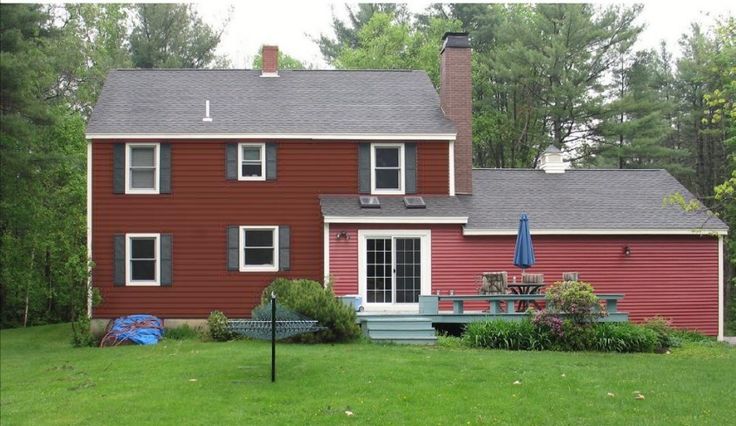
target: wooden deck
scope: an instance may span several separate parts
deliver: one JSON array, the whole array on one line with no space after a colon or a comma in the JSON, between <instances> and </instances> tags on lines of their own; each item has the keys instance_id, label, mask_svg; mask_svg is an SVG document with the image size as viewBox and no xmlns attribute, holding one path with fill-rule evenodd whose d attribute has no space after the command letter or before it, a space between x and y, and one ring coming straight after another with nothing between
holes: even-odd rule
<instances>
[{"instance_id":1,"label":"wooden deck","mask_svg":"<svg viewBox=\"0 0 736 426\"><path fill-rule=\"evenodd\" d=\"M510 321L518 321L526 317L527 313L517 309L525 304L543 306L544 294L524 295L505 294L501 295L427 295L419 296L418 309L402 311L363 311L356 314L365 334L375 341L426 344L433 344L435 340L433 327L438 324L465 324L473 322L498 319ZM607 315L600 318L598 322L628 322L628 313L618 311L618 301L624 297L620 294L596 294L602 304L600 309L606 311ZM452 309L441 310L439 306L452 304ZM353 305L353 299L343 298L346 303Z\"/></svg>"}]
</instances>

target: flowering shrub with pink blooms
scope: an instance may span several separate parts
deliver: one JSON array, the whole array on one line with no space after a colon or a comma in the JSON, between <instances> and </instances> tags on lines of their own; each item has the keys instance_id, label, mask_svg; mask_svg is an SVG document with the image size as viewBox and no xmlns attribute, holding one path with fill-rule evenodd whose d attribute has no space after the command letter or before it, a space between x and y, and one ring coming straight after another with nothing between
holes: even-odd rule
<instances>
[{"instance_id":1,"label":"flowering shrub with pink blooms","mask_svg":"<svg viewBox=\"0 0 736 426\"><path fill-rule=\"evenodd\" d=\"M592 285L586 282L578 281L561 281L556 282L547 289L545 295L546 303L546 307L545 311L549 314L561 316L577 325L589 324L606 315L606 312L600 309L600 305L598 299L595 295Z\"/></svg>"}]
</instances>

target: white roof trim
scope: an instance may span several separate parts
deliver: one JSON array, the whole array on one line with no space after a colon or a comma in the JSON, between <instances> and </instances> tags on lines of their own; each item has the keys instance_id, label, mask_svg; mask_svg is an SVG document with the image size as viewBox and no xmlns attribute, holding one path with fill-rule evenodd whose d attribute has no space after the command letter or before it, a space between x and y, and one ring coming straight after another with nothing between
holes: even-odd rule
<instances>
[{"instance_id":1,"label":"white roof trim","mask_svg":"<svg viewBox=\"0 0 736 426\"><path fill-rule=\"evenodd\" d=\"M301 134L282 134L272 133L254 134L245 133L241 134L223 133L182 134L174 133L160 133L140 134L132 133L128 134L118 133L86 133L86 139L312 139L335 140L386 140L390 141L401 140L429 140L452 141L456 140L456 133L407 133L403 134L381 133L367 133L363 134L357 133Z\"/></svg>"},{"instance_id":2,"label":"white roof trim","mask_svg":"<svg viewBox=\"0 0 736 426\"><path fill-rule=\"evenodd\" d=\"M706 235L726 235L728 231L722 230L676 229L555 229L535 230L533 229L529 232L533 235ZM463 235L468 236L475 236L492 235L496 236L509 235L517 235L517 229L471 229L463 228Z\"/></svg>"},{"instance_id":3,"label":"white roof trim","mask_svg":"<svg viewBox=\"0 0 736 426\"><path fill-rule=\"evenodd\" d=\"M469 217L416 217L362 216L324 216L324 223L364 223L387 224L466 224Z\"/></svg>"}]
</instances>

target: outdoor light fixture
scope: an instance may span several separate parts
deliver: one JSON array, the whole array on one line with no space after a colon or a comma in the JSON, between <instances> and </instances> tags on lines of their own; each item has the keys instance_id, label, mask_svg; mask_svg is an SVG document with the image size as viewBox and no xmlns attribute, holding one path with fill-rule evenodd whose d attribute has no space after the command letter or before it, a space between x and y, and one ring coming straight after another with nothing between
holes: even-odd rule
<instances>
[{"instance_id":1,"label":"outdoor light fixture","mask_svg":"<svg viewBox=\"0 0 736 426\"><path fill-rule=\"evenodd\" d=\"M624 247L623 252L624 256L629 257L631 254L631 249L628 245Z\"/></svg>"},{"instance_id":2,"label":"outdoor light fixture","mask_svg":"<svg viewBox=\"0 0 736 426\"><path fill-rule=\"evenodd\" d=\"M346 232L348 231L341 231L336 235L336 239L339 240L348 240L349 238L349 234Z\"/></svg>"}]
</instances>

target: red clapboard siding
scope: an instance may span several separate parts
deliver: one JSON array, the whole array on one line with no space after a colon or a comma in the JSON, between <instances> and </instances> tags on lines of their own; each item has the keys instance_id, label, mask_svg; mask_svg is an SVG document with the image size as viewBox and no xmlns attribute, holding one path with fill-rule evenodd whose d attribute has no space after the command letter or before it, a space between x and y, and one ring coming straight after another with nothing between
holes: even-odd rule
<instances>
[{"instance_id":1,"label":"red clapboard siding","mask_svg":"<svg viewBox=\"0 0 736 426\"><path fill-rule=\"evenodd\" d=\"M671 318L676 326L697 330L715 336L718 330L718 240L713 237L683 236L535 236L533 240L537 264L527 272L545 274L545 281L550 283L561 278L563 272L579 272L582 280L589 281L600 293L621 293L625 295L618 309L628 312L635 322L658 314ZM432 290L447 294L452 288L458 293L476 293L478 275L487 271L508 271L511 276L520 276L520 270L512 265L515 240L515 236L463 237L460 226L437 225L428 227L432 230ZM338 294L357 293L357 225L332 225L330 248L330 272L335 280L335 289ZM334 241L336 231L347 230L352 238L347 241ZM624 246L630 246L632 253L629 257L623 255ZM403 227L383 225L381 229L398 229ZM362 229L374 227L360 225Z\"/></svg>"},{"instance_id":2,"label":"red clapboard siding","mask_svg":"<svg viewBox=\"0 0 736 426\"><path fill-rule=\"evenodd\" d=\"M229 316L246 316L259 302L262 289L277 276L323 280L323 231L318 194L356 194L358 189L358 151L356 143L349 141L279 141L278 158L278 180L271 182L241 182L225 180L225 141L197 141L177 140L172 142L172 194L154 195L124 195L112 193L112 141L93 141L93 211L92 215L94 284L102 293L103 303L94 310L94 318L107 318L134 313L148 313L167 318L205 318L212 310L219 309ZM127 232L173 233L173 286L169 288L157 287L113 287L112 261L113 235ZM226 271L226 225L291 225L291 270L287 273L243 273ZM418 142L418 183L420 192L430 194L448 194L447 142Z\"/></svg>"}]
</instances>

